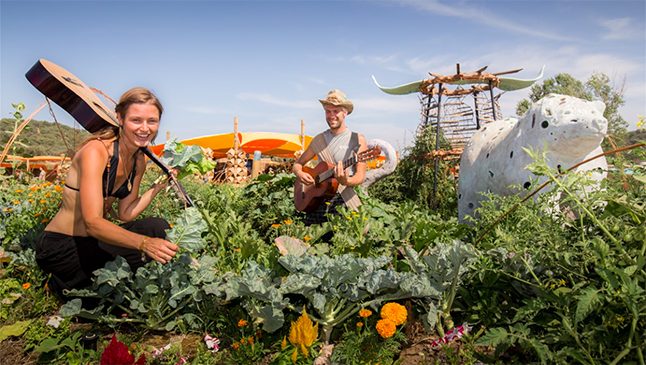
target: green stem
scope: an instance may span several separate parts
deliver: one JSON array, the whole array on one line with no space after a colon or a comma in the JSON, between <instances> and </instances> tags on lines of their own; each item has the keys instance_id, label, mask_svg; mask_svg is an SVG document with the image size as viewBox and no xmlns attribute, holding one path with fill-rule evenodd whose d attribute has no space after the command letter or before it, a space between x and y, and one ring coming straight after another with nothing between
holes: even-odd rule
<instances>
[{"instance_id":1,"label":"green stem","mask_svg":"<svg viewBox=\"0 0 646 365\"><path fill-rule=\"evenodd\" d=\"M620 352L616 358L610 363L610 365L614 365L618 364L620 360L624 357L630 352L631 348L626 348L621 352Z\"/></svg>"},{"instance_id":2,"label":"green stem","mask_svg":"<svg viewBox=\"0 0 646 365\"><path fill-rule=\"evenodd\" d=\"M527 261L523 256L524 255L520 255L520 258L521 260L524 264L526 268L534 279L538 284L539 287L542 287L542 283L541 282Z\"/></svg>"},{"instance_id":3,"label":"green stem","mask_svg":"<svg viewBox=\"0 0 646 365\"><path fill-rule=\"evenodd\" d=\"M600 222L594 214L587 209L581 201L577 198L575 194L571 193L554 175L548 172L547 174L549 178L567 194L577 205L580 209L588 215L595 225L599 227L602 231L615 245L619 251L623 254L625 259L631 264L635 264L634 260L630 257L624 249L619 241L610 233L605 225Z\"/></svg>"},{"instance_id":4,"label":"green stem","mask_svg":"<svg viewBox=\"0 0 646 365\"><path fill-rule=\"evenodd\" d=\"M537 285L528 281L512 275L504 271L500 270L499 272L509 277L525 284L531 286L538 288L543 288L539 285Z\"/></svg>"}]
</instances>

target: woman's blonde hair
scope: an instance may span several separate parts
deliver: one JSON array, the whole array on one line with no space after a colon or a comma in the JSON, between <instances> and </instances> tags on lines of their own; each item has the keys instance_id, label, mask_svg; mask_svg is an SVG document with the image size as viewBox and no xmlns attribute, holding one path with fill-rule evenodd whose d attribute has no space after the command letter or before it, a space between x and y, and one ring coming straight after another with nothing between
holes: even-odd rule
<instances>
[{"instance_id":1,"label":"woman's blonde hair","mask_svg":"<svg viewBox=\"0 0 646 365\"><path fill-rule=\"evenodd\" d=\"M121 95L119 101L115 107L115 111L119 116L123 120L129 107L133 104L151 104L158 108L160 120L163 112L163 107L159 99L149 89L141 87L134 87ZM82 142L77 150L92 140L106 140L117 139L120 135L119 130L121 129L111 125L109 125L94 133ZM153 138L154 141L156 135Z\"/></svg>"}]
</instances>

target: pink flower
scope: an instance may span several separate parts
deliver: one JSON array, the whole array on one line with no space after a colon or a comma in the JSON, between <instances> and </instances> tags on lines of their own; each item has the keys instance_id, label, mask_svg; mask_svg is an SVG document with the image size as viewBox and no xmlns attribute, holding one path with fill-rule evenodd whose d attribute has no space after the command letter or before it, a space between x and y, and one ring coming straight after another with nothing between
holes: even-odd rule
<instances>
[{"instance_id":1,"label":"pink flower","mask_svg":"<svg viewBox=\"0 0 646 365\"><path fill-rule=\"evenodd\" d=\"M209 350L214 353L219 351L219 348L220 340L214 337L212 337L207 333L204 338L206 345Z\"/></svg>"}]
</instances>

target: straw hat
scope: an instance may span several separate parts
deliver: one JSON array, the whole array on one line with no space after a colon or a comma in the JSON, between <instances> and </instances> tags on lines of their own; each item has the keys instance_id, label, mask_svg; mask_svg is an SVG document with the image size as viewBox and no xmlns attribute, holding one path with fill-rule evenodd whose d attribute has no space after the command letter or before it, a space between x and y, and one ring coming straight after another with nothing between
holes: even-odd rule
<instances>
[{"instance_id":1,"label":"straw hat","mask_svg":"<svg viewBox=\"0 0 646 365\"><path fill-rule=\"evenodd\" d=\"M327 105L342 106L347 110L348 114L352 113L353 109L353 104L346 96L343 92L337 89L329 91L325 99L319 99L319 100L323 106Z\"/></svg>"}]
</instances>

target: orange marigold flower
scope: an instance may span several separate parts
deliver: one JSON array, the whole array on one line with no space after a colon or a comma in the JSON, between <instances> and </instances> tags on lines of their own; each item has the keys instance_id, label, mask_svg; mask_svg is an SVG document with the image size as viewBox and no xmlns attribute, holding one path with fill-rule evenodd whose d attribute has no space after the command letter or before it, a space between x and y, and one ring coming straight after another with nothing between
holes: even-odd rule
<instances>
[{"instance_id":1,"label":"orange marigold flower","mask_svg":"<svg viewBox=\"0 0 646 365\"><path fill-rule=\"evenodd\" d=\"M396 331L396 326L394 322L392 320L388 319L382 319L378 321L376 325L376 329L380 336L385 339L388 338L392 337Z\"/></svg>"},{"instance_id":2,"label":"orange marigold flower","mask_svg":"<svg viewBox=\"0 0 646 365\"><path fill-rule=\"evenodd\" d=\"M233 350L237 350L236 351L240 348L240 343L236 342L235 341L232 345Z\"/></svg>"},{"instance_id":3,"label":"orange marigold flower","mask_svg":"<svg viewBox=\"0 0 646 365\"><path fill-rule=\"evenodd\" d=\"M249 344L249 345L253 345L254 343L254 338L253 336L249 336L247 339L247 340Z\"/></svg>"},{"instance_id":4,"label":"orange marigold flower","mask_svg":"<svg viewBox=\"0 0 646 365\"><path fill-rule=\"evenodd\" d=\"M41 220L41 223L48 223L49 221L49 219L47 218L45 218Z\"/></svg>"},{"instance_id":5,"label":"orange marigold flower","mask_svg":"<svg viewBox=\"0 0 646 365\"><path fill-rule=\"evenodd\" d=\"M21 189L16 189L15 192L17 193L21 193L24 191Z\"/></svg>"},{"instance_id":6,"label":"orange marigold flower","mask_svg":"<svg viewBox=\"0 0 646 365\"><path fill-rule=\"evenodd\" d=\"M246 345L247 341L248 340L244 337L242 337L239 342L240 342L241 345Z\"/></svg>"},{"instance_id":7,"label":"orange marigold flower","mask_svg":"<svg viewBox=\"0 0 646 365\"><path fill-rule=\"evenodd\" d=\"M54 187L55 191L59 192L63 191L63 188L59 185L57 185Z\"/></svg>"},{"instance_id":8,"label":"orange marigold flower","mask_svg":"<svg viewBox=\"0 0 646 365\"><path fill-rule=\"evenodd\" d=\"M31 283L27 282L22 284L22 288L25 290L29 289L31 287Z\"/></svg>"},{"instance_id":9,"label":"orange marigold flower","mask_svg":"<svg viewBox=\"0 0 646 365\"><path fill-rule=\"evenodd\" d=\"M282 225L278 223L275 223L271 225L271 228L277 229L278 228Z\"/></svg>"},{"instance_id":10,"label":"orange marigold flower","mask_svg":"<svg viewBox=\"0 0 646 365\"><path fill-rule=\"evenodd\" d=\"M368 309L364 308L362 308L359 312L359 316L363 318L367 318L371 316L372 315L372 311Z\"/></svg>"},{"instance_id":11,"label":"orange marigold flower","mask_svg":"<svg viewBox=\"0 0 646 365\"><path fill-rule=\"evenodd\" d=\"M286 336L284 336L282 341L281 344L281 350L284 350L285 349L287 345L287 341Z\"/></svg>"},{"instance_id":12,"label":"orange marigold flower","mask_svg":"<svg viewBox=\"0 0 646 365\"><path fill-rule=\"evenodd\" d=\"M244 320L245 319L240 319L238 322L237 326L240 327L246 327L248 325L248 321Z\"/></svg>"},{"instance_id":13,"label":"orange marigold flower","mask_svg":"<svg viewBox=\"0 0 646 365\"><path fill-rule=\"evenodd\" d=\"M43 199L42 198L39 202L39 203L44 204L48 203L47 202L47 200Z\"/></svg>"},{"instance_id":14,"label":"orange marigold flower","mask_svg":"<svg viewBox=\"0 0 646 365\"><path fill-rule=\"evenodd\" d=\"M405 307L395 302L391 302L384 305L381 310L381 318L385 319L389 319L395 323L395 325L401 325L406 321L407 317L407 311Z\"/></svg>"},{"instance_id":15,"label":"orange marigold flower","mask_svg":"<svg viewBox=\"0 0 646 365\"><path fill-rule=\"evenodd\" d=\"M362 322L357 322L356 325L356 327L361 328L363 327L364 323Z\"/></svg>"}]
</instances>

